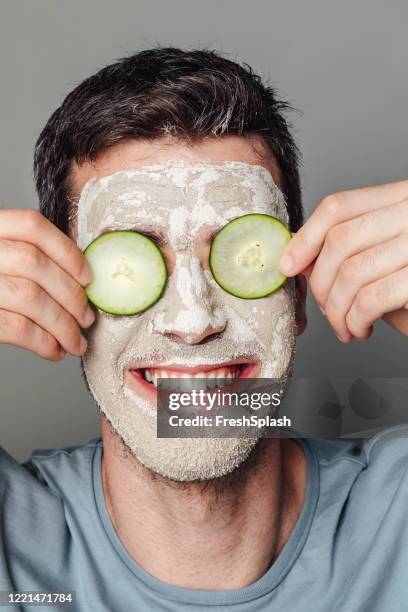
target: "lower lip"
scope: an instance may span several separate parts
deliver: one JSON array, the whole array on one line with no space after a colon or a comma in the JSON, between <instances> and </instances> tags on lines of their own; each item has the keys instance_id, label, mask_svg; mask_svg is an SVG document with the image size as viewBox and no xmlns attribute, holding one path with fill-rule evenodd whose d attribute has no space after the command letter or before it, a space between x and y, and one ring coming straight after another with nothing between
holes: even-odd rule
<instances>
[{"instance_id":1,"label":"lower lip","mask_svg":"<svg viewBox=\"0 0 408 612\"><path fill-rule=\"evenodd\" d=\"M127 387L134 392L140 397L150 402L156 407L157 405L157 388L143 377L141 369L128 370L125 371L124 384ZM236 379L251 378L256 378L258 368L256 363L245 363L243 364L236 364L242 367L239 377ZM228 386L219 388L226 390L231 390L231 386Z\"/></svg>"}]
</instances>

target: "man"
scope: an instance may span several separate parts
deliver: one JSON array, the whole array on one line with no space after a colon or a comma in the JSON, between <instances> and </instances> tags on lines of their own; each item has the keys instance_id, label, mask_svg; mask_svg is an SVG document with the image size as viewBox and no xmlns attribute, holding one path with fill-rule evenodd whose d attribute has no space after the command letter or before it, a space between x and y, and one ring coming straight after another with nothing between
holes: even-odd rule
<instances>
[{"instance_id":1,"label":"man","mask_svg":"<svg viewBox=\"0 0 408 612\"><path fill-rule=\"evenodd\" d=\"M75 593L74 609L83 610L331 610L405 610L408 604L406 506L408 498L406 441L385 433L365 443L360 454L350 443L278 439L158 439L154 434L155 379L189 375L238 377L248 367L253 376L289 376L294 350L294 336L304 330L305 276L323 312L341 341L366 340L379 317L407 336L408 326L407 181L336 194L325 199L302 228L297 151L282 113L286 107L251 71L210 52L155 49L122 60L82 82L51 117L36 144L35 171L41 211L4 209L0 215L0 339L52 360L62 360L65 353L82 356L85 379L101 411L102 439L77 448L37 452L25 465L19 465L3 450L1 457L1 532L0 583L3 590ZM168 287L155 305L136 317L113 316L88 306L84 290L93 277L81 250L97 235L120 228L147 233L162 251L169 273ZM211 237L232 217L266 210L282 218L296 234L280 261L281 271L293 278L273 295L250 302L229 296L214 284L207 266Z\"/></svg>"}]
</instances>

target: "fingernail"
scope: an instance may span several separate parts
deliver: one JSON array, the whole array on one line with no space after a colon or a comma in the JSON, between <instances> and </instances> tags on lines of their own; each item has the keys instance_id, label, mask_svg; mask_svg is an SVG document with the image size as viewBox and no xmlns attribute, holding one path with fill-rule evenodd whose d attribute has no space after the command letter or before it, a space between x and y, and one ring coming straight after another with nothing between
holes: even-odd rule
<instances>
[{"instance_id":1,"label":"fingernail","mask_svg":"<svg viewBox=\"0 0 408 612\"><path fill-rule=\"evenodd\" d=\"M94 321L95 319L95 314L92 308L88 305L86 310L83 316L83 326L86 327L90 326Z\"/></svg>"},{"instance_id":2,"label":"fingernail","mask_svg":"<svg viewBox=\"0 0 408 612\"><path fill-rule=\"evenodd\" d=\"M284 274L290 274L293 268L294 264L294 262L291 256L287 255L283 255L279 262L278 269Z\"/></svg>"},{"instance_id":3,"label":"fingernail","mask_svg":"<svg viewBox=\"0 0 408 612\"><path fill-rule=\"evenodd\" d=\"M345 344L350 342L353 338L354 337L350 335L352 334L346 334L343 336L337 335L336 333L336 336L340 342L345 343Z\"/></svg>"},{"instance_id":4,"label":"fingernail","mask_svg":"<svg viewBox=\"0 0 408 612\"><path fill-rule=\"evenodd\" d=\"M82 353L86 351L87 347L87 342L83 335L81 333L80 340L80 349Z\"/></svg>"}]
</instances>

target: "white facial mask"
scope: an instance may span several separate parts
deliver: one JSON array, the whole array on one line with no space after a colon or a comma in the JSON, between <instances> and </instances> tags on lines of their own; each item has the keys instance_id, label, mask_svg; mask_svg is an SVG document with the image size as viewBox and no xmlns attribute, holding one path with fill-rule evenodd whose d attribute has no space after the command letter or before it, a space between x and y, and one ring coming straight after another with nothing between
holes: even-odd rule
<instances>
[{"instance_id":1,"label":"white facial mask","mask_svg":"<svg viewBox=\"0 0 408 612\"><path fill-rule=\"evenodd\" d=\"M247 458L256 443L256 439L180 439L156 438L156 409L124 384L124 373L127 366L136 363L156 367L161 364L178 364L188 366L221 364L236 358L247 357L261 363L260 377L285 378L291 369L294 353L294 281L289 281L275 293L263 299L245 300L231 296L217 285L209 270L204 270L194 251L195 239L205 228L222 227L233 218L252 212L271 214L287 224L288 218L284 197L267 170L261 166L237 162L189 165L172 162L155 166L145 166L138 170L123 171L87 183L81 194L77 212L78 245L83 251L89 243L106 229L159 230L165 235L176 257L176 263L163 295L157 303L142 314L129 317L109 315L97 309L96 323L86 332L88 347L83 362L88 383L96 402L137 459L148 468L166 477L178 480L209 479L227 474ZM210 327L225 329L221 336L204 344L194 344L198 336ZM177 341L177 334L183 334L183 342Z\"/></svg>"}]
</instances>

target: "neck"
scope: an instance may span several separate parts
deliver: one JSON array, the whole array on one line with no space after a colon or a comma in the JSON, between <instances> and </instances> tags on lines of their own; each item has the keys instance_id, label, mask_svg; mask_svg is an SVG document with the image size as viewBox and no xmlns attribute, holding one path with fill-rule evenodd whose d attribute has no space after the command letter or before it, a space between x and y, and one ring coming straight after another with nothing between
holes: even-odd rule
<instances>
[{"instance_id":1,"label":"neck","mask_svg":"<svg viewBox=\"0 0 408 612\"><path fill-rule=\"evenodd\" d=\"M128 552L143 569L161 581L185 588L212 590L224 590L241 588L254 582L264 574L277 557L291 534L303 504L306 479L306 467L302 449L294 441L276 438L261 440L250 458L230 475L212 481L189 483L177 483L153 474L139 463L126 448L121 440L103 418L102 423L103 453L102 476L106 506L117 535Z\"/></svg>"}]
</instances>

